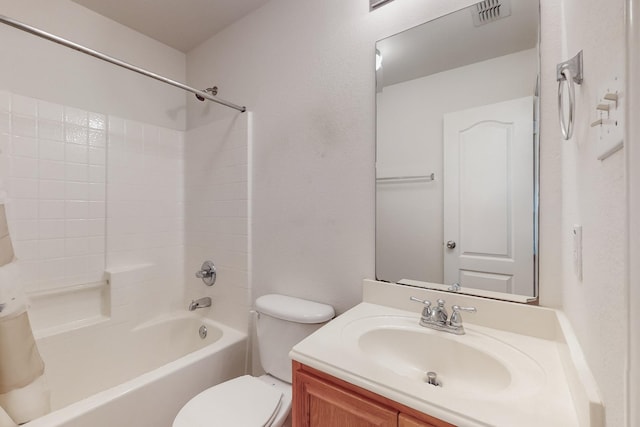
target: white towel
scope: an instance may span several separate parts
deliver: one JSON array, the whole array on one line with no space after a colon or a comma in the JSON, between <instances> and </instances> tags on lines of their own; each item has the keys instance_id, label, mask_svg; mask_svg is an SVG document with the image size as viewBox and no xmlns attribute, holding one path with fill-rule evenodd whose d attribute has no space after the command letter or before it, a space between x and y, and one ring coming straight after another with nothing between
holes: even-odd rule
<instances>
[{"instance_id":1,"label":"white towel","mask_svg":"<svg viewBox=\"0 0 640 427\"><path fill-rule=\"evenodd\" d=\"M0 427L17 427L17 425L6 412L1 406L0 408Z\"/></svg>"},{"instance_id":2,"label":"white towel","mask_svg":"<svg viewBox=\"0 0 640 427\"><path fill-rule=\"evenodd\" d=\"M44 415L50 412L50 393L43 373L44 367L41 357L36 346L28 319L26 297L19 284L17 262L12 262L0 268L0 303L2 307L0 314L0 386L3 394L0 394L0 406L15 423L6 425L12 427L16 424L24 423ZM0 427L5 427L4 421L0 415Z\"/></svg>"},{"instance_id":3,"label":"white towel","mask_svg":"<svg viewBox=\"0 0 640 427\"><path fill-rule=\"evenodd\" d=\"M14 252L11 240L9 233L8 225L6 216L5 205L0 202L0 266L6 265L11 262L14 258Z\"/></svg>"},{"instance_id":4,"label":"white towel","mask_svg":"<svg viewBox=\"0 0 640 427\"><path fill-rule=\"evenodd\" d=\"M50 402L50 392L44 374L30 384L22 388L16 389L4 394L0 394L0 405L13 420L15 423L22 424L47 414L51 411Z\"/></svg>"},{"instance_id":5,"label":"white towel","mask_svg":"<svg viewBox=\"0 0 640 427\"><path fill-rule=\"evenodd\" d=\"M3 307L0 310L0 318L15 316L27 309L27 298L19 283L19 271L18 262L15 261L4 266L0 267L0 305Z\"/></svg>"}]
</instances>

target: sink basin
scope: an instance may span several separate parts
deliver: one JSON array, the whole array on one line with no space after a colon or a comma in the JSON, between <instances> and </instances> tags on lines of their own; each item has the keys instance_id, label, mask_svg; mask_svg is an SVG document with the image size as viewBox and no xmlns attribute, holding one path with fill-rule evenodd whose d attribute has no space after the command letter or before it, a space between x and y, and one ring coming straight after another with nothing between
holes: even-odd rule
<instances>
[{"instance_id":1,"label":"sink basin","mask_svg":"<svg viewBox=\"0 0 640 427\"><path fill-rule=\"evenodd\" d=\"M498 395L512 396L533 393L544 384L544 371L535 361L514 347L488 335L467 327L467 334L460 336L419 326L416 318L401 316L372 316L358 319L344 326L342 333L343 345L363 361L375 366L377 370L394 374L403 378L408 386L421 388L440 393L453 393L457 396L467 395L482 398L494 398ZM427 372L435 372L440 386L435 386L427 383Z\"/></svg>"}]
</instances>

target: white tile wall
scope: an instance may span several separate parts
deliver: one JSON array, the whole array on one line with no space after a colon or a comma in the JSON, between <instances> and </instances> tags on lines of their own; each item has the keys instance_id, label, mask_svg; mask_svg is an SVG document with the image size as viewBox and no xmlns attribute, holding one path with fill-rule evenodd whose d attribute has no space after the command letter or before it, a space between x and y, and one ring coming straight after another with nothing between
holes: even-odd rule
<instances>
[{"instance_id":1,"label":"white tile wall","mask_svg":"<svg viewBox=\"0 0 640 427\"><path fill-rule=\"evenodd\" d=\"M9 221L26 291L41 296L52 290L105 280L104 270L127 271L134 266L147 265L145 279L135 283L117 284L117 293L111 288L111 305L104 314L105 306L92 298L92 305L101 309L95 316L106 314L117 320L139 321L168 310L185 308L188 300L208 295L213 298L213 307L205 314L246 331L251 300L249 281L248 151L249 117L245 115L219 121L188 132L187 136L178 131L0 92L0 190L7 188ZM212 289L204 286L193 274L205 259L212 259L218 267L218 281ZM47 316L74 320L74 315L54 316L43 312L39 319L43 327L47 326ZM91 314L78 310L77 314L86 317ZM73 305L63 304L69 312Z\"/></svg>"},{"instance_id":2,"label":"white tile wall","mask_svg":"<svg viewBox=\"0 0 640 427\"><path fill-rule=\"evenodd\" d=\"M172 309L183 308L184 214L184 184L183 180L184 158L184 136L183 132L163 128L110 116L108 120L107 197L107 265L110 270L117 270L140 264L156 266L151 270L152 277L131 288L130 300L140 300L142 304L136 304L135 315L141 320ZM90 201L88 208L90 216L100 210L99 202ZM96 169L96 175L100 177L100 170Z\"/></svg>"},{"instance_id":3,"label":"white tile wall","mask_svg":"<svg viewBox=\"0 0 640 427\"><path fill-rule=\"evenodd\" d=\"M184 218L184 136L182 132L47 102L0 91L0 190L8 193L8 220L25 291L33 296L34 310L41 310L52 297L64 311L36 313L41 327L57 327L60 321L85 320L92 314L78 307L76 293L90 296L87 306L101 308L94 316L110 315L115 320L123 320L123 299L136 310L128 310L127 320L137 321L171 309L183 308ZM150 266L144 280L119 287L116 298L121 303L108 305L109 298L114 298L113 288L108 294L71 291L72 287L106 280L105 270L124 271L140 265ZM104 294L107 303L94 300ZM65 295L72 297L67 303L61 302Z\"/></svg>"},{"instance_id":4,"label":"white tile wall","mask_svg":"<svg viewBox=\"0 0 640 427\"><path fill-rule=\"evenodd\" d=\"M185 271L185 304L192 299L208 296L212 297L213 303L212 308L207 310L210 317L242 330L247 330L251 300L249 272L249 217L248 194L249 128L250 114L246 113L231 119L219 120L187 132L185 150L185 240L186 248ZM213 260L218 270L217 283L209 288L193 275L206 259Z\"/></svg>"},{"instance_id":5,"label":"white tile wall","mask_svg":"<svg viewBox=\"0 0 640 427\"><path fill-rule=\"evenodd\" d=\"M8 210L9 226L15 245L16 255L20 261L21 278L27 292L43 291L52 288L104 281L105 239L105 145L90 146L89 134L97 134L106 139L106 116L5 92L0 92L0 139L2 178L0 189L4 188L9 196Z\"/></svg>"}]
</instances>

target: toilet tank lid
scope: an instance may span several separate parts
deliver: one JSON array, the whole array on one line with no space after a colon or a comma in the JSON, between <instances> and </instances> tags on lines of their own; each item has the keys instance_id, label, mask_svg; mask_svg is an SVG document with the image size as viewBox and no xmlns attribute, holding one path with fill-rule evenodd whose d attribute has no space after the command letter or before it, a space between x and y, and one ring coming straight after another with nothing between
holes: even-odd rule
<instances>
[{"instance_id":1,"label":"toilet tank lid","mask_svg":"<svg viewBox=\"0 0 640 427\"><path fill-rule=\"evenodd\" d=\"M334 308L330 305L284 295L274 294L269 294L257 298L255 303L257 312L288 321L311 324L322 323L332 319L335 315Z\"/></svg>"}]
</instances>

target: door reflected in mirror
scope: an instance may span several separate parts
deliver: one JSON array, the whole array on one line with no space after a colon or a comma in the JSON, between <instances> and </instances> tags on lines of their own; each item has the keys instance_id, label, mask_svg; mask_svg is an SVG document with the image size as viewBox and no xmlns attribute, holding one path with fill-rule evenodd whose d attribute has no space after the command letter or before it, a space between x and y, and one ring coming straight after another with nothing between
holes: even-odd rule
<instances>
[{"instance_id":1,"label":"door reflected in mirror","mask_svg":"<svg viewBox=\"0 0 640 427\"><path fill-rule=\"evenodd\" d=\"M376 279L413 285L445 289L458 282L462 292L525 302L537 296L538 150L537 120L539 59L539 4L537 0L498 0L499 7L488 11L482 2L376 42L376 101L377 106L376 157Z\"/></svg>"}]
</instances>

